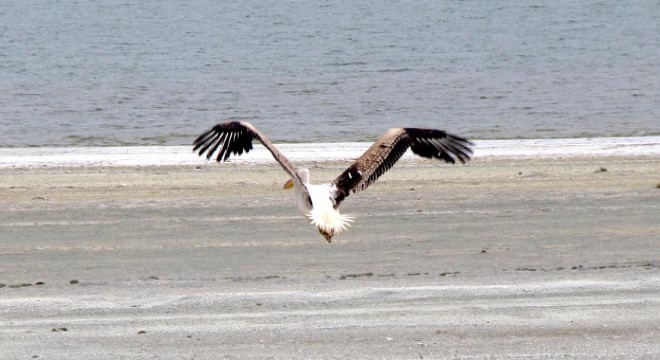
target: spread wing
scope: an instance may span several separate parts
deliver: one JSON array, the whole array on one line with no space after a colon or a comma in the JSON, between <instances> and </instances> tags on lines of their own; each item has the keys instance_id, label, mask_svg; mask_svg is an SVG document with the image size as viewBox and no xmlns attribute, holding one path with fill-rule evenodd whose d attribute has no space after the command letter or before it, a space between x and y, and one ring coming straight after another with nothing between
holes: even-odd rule
<instances>
[{"instance_id":1,"label":"spread wing","mask_svg":"<svg viewBox=\"0 0 660 360\"><path fill-rule=\"evenodd\" d=\"M297 173L295 168L285 156L270 142L268 138L249 122L241 121L235 121L217 124L211 129L200 135L193 143L193 151L202 156L206 153L206 158L211 159L217 151L216 161L220 162L225 161L232 155L240 155L244 152L247 153L253 148L252 143L253 139L259 140L270 152L274 158L298 185L304 188L303 182Z\"/></svg>"},{"instance_id":2,"label":"spread wing","mask_svg":"<svg viewBox=\"0 0 660 360\"><path fill-rule=\"evenodd\" d=\"M393 128L384 133L371 147L350 166L334 180L333 184L338 188L335 197L335 206L339 205L342 200L352 192L358 192L364 190L394 165L409 148L417 155L428 158L436 158L452 164L458 161L462 163L468 162L472 154L472 143L466 139L441 130L416 128Z\"/></svg>"}]
</instances>

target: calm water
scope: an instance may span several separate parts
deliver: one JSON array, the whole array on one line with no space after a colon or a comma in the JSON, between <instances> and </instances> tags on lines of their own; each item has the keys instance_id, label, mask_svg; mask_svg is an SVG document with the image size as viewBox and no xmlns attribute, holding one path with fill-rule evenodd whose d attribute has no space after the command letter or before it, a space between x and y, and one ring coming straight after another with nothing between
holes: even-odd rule
<instances>
[{"instance_id":1,"label":"calm water","mask_svg":"<svg viewBox=\"0 0 660 360\"><path fill-rule=\"evenodd\" d=\"M174 145L189 144L196 135L222 119L249 118L276 141L367 141L391 126L433 126L477 138L547 138L593 136L635 136L660 134L660 4L659 0L459 1L354 1L167 1L143 0L51 1L1 0L0 5L0 146Z\"/></svg>"}]
</instances>

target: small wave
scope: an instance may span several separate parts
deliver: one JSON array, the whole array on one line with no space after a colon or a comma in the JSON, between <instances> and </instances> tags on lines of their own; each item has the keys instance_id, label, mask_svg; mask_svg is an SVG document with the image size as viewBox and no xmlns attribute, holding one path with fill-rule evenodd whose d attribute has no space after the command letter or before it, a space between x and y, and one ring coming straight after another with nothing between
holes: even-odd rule
<instances>
[{"instance_id":1,"label":"small wave","mask_svg":"<svg viewBox=\"0 0 660 360\"><path fill-rule=\"evenodd\" d=\"M364 66L369 65L365 62L360 61L357 61L353 62L337 62L328 64L328 66L340 67L353 66Z\"/></svg>"},{"instance_id":2,"label":"small wave","mask_svg":"<svg viewBox=\"0 0 660 360\"><path fill-rule=\"evenodd\" d=\"M378 73L399 73L412 71L412 69L408 68L399 68L395 69L385 69L377 70Z\"/></svg>"}]
</instances>

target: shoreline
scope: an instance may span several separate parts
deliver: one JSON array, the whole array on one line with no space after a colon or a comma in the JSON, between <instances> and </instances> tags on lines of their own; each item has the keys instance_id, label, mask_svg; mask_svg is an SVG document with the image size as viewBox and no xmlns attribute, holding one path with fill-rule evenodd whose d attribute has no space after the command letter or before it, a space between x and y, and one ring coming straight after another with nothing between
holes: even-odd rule
<instances>
[{"instance_id":1,"label":"shoreline","mask_svg":"<svg viewBox=\"0 0 660 360\"><path fill-rule=\"evenodd\" d=\"M200 165L208 163L205 158L201 158L192 152L192 146L137 146L133 147L62 147L26 148L0 148L0 168L70 167L89 166L153 166ZM553 139L489 140L474 140L474 158L497 159L608 157L653 157L660 156L660 136L644 137ZM299 144L275 144L292 162L320 162L347 161L359 157L372 143L321 143ZM274 163L271 154L256 141L253 150L239 157L232 157L229 162L253 164ZM401 160L406 161L420 161L409 150Z\"/></svg>"}]
</instances>

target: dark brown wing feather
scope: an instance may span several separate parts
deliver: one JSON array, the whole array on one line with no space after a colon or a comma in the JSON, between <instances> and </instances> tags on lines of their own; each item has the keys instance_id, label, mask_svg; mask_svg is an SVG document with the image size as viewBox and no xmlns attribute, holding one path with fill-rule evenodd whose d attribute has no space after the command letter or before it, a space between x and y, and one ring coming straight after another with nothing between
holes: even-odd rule
<instances>
[{"instance_id":1,"label":"dark brown wing feather","mask_svg":"<svg viewBox=\"0 0 660 360\"><path fill-rule=\"evenodd\" d=\"M342 200L352 192L358 192L365 189L374 182L397 162L409 148L416 154L423 157L440 159L453 164L458 160L462 163L466 163L472 155L471 142L464 138L447 133L441 130L413 128L395 128L389 130L384 134L358 159L341 174L337 177L333 183L337 188L335 199L335 206L339 205Z\"/></svg>"},{"instance_id":2,"label":"dark brown wing feather","mask_svg":"<svg viewBox=\"0 0 660 360\"><path fill-rule=\"evenodd\" d=\"M472 155L471 142L466 139L446 132L441 130L431 129L405 128L404 130L409 135L411 150L416 154L423 157L440 159L453 164L458 160L462 163L467 163Z\"/></svg>"},{"instance_id":3,"label":"dark brown wing feather","mask_svg":"<svg viewBox=\"0 0 660 360\"><path fill-rule=\"evenodd\" d=\"M252 143L252 139L257 139L270 151L274 158L291 177L297 183L304 188L302 181L296 172L295 168L281 152L271 143L267 137L248 122L240 121L235 121L217 124L211 129L201 134L193 143L193 151L202 156L206 153L206 158L211 159L217 151L216 161L220 162L225 161L232 155L240 155L244 152L247 153L253 148Z\"/></svg>"}]
</instances>

